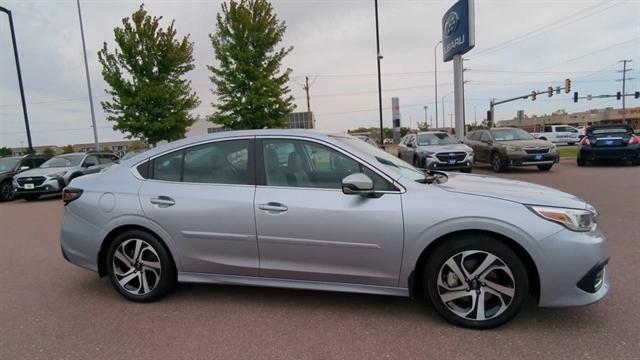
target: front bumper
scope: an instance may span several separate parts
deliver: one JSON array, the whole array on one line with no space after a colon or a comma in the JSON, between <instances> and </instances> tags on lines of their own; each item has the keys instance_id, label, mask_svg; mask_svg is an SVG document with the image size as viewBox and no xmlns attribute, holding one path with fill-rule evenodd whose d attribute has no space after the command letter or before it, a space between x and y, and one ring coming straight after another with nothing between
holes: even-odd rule
<instances>
[{"instance_id":1,"label":"front bumper","mask_svg":"<svg viewBox=\"0 0 640 360\"><path fill-rule=\"evenodd\" d=\"M474 159L473 155L467 155L464 159L459 161L455 159L451 159L451 161L442 161L437 158L433 156L429 156L425 158L426 168L432 170L442 170L446 171L451 170L464 170L471 169L474 163Z\"/></svg>"},{"instance_id":2,"label":"front bumper","mask_svg":"<svg viewBox=\"0 0 640 360\"><path fill-rule=\"evenodd\" d=\"M559 162L559 155L556 151L555 153L537 154L507 154L507 161L509 166L526 166L549 165L554 164Z\"/></svg>"},{"instance_id":3,"label":"front bumper","mask_svg":"<svg viewBox=\"0 0 640 360\"><path fill-rule=\"evenodd\" d=\"M605 297L609 290L609 281L606 269L608 258L606 248L606 240L599 229L589 232L576 232L566 229L540 241L542 248L541 258L536 261L540 280L540 296L539 305L545 307L555 307L587 305L598 301ZM601 283L596 288L595 284L599 270L603 270Z\"/></svg>"},{"instance_id":4,"label":"front bumper","mask_svg":"<svg viewBox=\"0 0 640 360\"><path fill-rule=\"evenodd\" d=\"M632 161L640 161L640 145L629 145L627 146L596 147L588 146L582 146L579 148L578 157L582 160L588 161L609 160Z\"/></svg>"},{"instance_id":5,"label":"front bumper","mask_svg":"<svg viewBox=\"0 0 640 360\"><path fill-rule=\"evenodd\" d=\"M38 186L33 185L33 188L26 188L26 184L22 185L18 184L14 179L13 183L13 191L16 196L29 195L29 194L38 195L51 194L60 193L65 186L64 178L59 177L53 178L48 178Z\"/></svg>"}]
</instances>

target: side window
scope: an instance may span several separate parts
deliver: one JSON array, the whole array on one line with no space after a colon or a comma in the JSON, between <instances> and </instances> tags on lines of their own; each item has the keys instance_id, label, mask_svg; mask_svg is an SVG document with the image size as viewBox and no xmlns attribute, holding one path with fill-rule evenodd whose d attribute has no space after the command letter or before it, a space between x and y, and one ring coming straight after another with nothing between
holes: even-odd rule
<instances>
[{"instance_id":1,"label":"side window","mask_svg":"<svg viewBox=\"0 0 640 360\"><path fill-rule=\"evenodd\" d=\"M115 161L114 156L115 155L105 154L100 154L99 156L100 164L109 164L114 162Z\"/></svg>"},{"instance_id":2,"label":"side window","mask_svg":"<svg viewBox=\"0 0 640 360\"><path fill-rule=\"evenodd\" d=\"M490 139L489 135L487 131L483 131L480 138L480 141L486 142L490 141Z\"/></svg>"},{"instance_id":3,"label":"side window","mask_svg":"<svg viewBox=\"0 0 640 360\"><path fill-rule=\"evenodd\" d=\"M95 155L90 155L86 157L83 163L83 166L87 167L97 165L99 164L98 156L94 154Z\"/></svg>"},{"instance_id":4,"label":"side window","mask_svg":"<svg viewBox=\"0 0 640 360\"><path fill-rule=\"evenodd\" d=\"M551 126L545 126L544 129L543 133L544 132L551 132L553 131Z\"/></svg>"},{"instance_id":5,"label":"side window","mask_svg":"<svg viewBox=\"0 0 640 360\"><path fill-rule=\"evenodd\" d=\"M152 178L158 180L179 182L181 179L182 165L183 151L178 151L173 153L172 153L159 157L154 160L153 173Z\"/></svg>"},{"instance_id":6,"label":"side window","mask_svg":"<svg viewBox=\"0 0 640 360\"><path fill-rule=\"evenodd\" d=\"M35 168L39 167L42 164L48 159L45 158L36 158L32 159L33 163L32 164L33 166L31 167Z\"/></svg>"},{"instance_id":7,"label":"side window","mask_svg":"<svg viewBox=\"0 0 640 360\"><path fill-rule=\"evenodd\" d=\"M192 147L185 150L184 161L184 167L182 181L185 182L208 183L225 184L249 184L249 140L231 140L218 142Z\"/></svg>"},{"instance_id":8,"label":"side window","mask_svg":"<svg viewBox=\"0 0 640 360\"><path fill-rule=\"evenodd\" d=\"M481 136L481 132L475 131L477 132L473 132L471 136L471 140L478 141L479 141Z\"/></svg>"},{"instance_id":9,"label":"side window","mask_svg":"<svg viewBox=\"0 0 640 360\"><path fill-rule=\"evenodd\" d=\"M354 173L363 172L372 178L376 189L388 190L392 187L387 181L375 173L349 157L324 145L306 141L269 139L263 141L263 153L265 168L265 179L267 185L317 188L340 189L342 184L342 178ZM286 163L279 160L282 153L288 154Z\"/></svg>"}]
</instances>

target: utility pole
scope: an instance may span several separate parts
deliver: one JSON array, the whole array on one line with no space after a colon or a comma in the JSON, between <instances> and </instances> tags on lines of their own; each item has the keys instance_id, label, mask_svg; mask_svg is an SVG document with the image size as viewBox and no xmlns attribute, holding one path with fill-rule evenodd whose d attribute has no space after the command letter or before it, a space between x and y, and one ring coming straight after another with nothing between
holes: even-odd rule
<instances>
[{"instance_id":1,"label":"utility pole","mask_svg":"<svg viewBox=\"0 0 640 360\"><path fill-rule=\"evenodd\" d=\"M427 114L428 106L424 106L425 116L424 114L424 119L425 127L428 127L427 118L428 118Z\"/></svg>"},{"instance_id":2,"label":"utility pole","mask_svg":"<svg viewBox=\"0 0 640 360\"><path fill-rule=\"evenodd\" d=\"M4 12L8 15L13 49L17 72L19 88L20 92L22 106L27 138L29 150L30 153L33 153L33 148L28 118L25 98L22 78L17 47L13 22L11 11L1 6L0 7L0 11Z\"/></svg>"},{"instance_id":3,"label":"utility pole","mask_svg":"<svg viewBox=\"0 0 640 360\"><path fill-rule=\"evenodd\" d=\"M435 121L436 119L435 125L436 130L438 127L438 91L437 70L437 48L439 44L442 44L442 40L437 42L434 48L434 75L435 97ZM443 123L444 121L444 111L443 113Z\"/></svg>"},{"instance_id":4,"label":"utility pole","mask_svg":"<svg viewBox=\"0 0 640 360\"><path fill-rule=\"evenodd\" d=\"M87 58L86 49L81 11L80 4L79 0L77 0L77 5L79 18L81 37L83 50L85 69L86 78L87 82L90 106L91 117L93 130L95 150L98 151L100 150L99 146L97 130L94 107L93 102L92 91Z\"/></svg>"},{"instance_id":5,"label":"utility pole","mask_svg":"<svg viewBox=\"0 0 640 360\"><path fill-rule=\"evenodd\" d=\"M623 122L627 123L626 122L626 79L627 81L626 74L627 72L633 70L631 69L627 69L627 63L629 63L633 61L631 60L620 60L623 64L622 76L622 95L623 117Z\"/></svg>"},{"instance_id":6,"label":"utility pole","mask_svg":"<svg viewBox=\"0 0 640 360\"><path fill-rule=\"evenodd\" d=\"M375 6L376 33L377 60L377 67L379 107L379 115L380 137L380 145L383 146L384 144L383 115L382 112L382 101L381 78L381 60L383 57L380 52L379 27L378 6L378 2L379 1L375 0L374 4Z\"/></svg>"},{"instance_id":7,"label":"utility pole","mask_svg":"<svg viewBox=\"0 0 640 360\"><path fill-rule=\"evenodd\" d=\"M307 128L310 129L314 127L311 112L310 105L309 84L309 79L307 75L305 78L305 84L303 87L306 93L307 107Z\"/></svg>"}]
</instances>

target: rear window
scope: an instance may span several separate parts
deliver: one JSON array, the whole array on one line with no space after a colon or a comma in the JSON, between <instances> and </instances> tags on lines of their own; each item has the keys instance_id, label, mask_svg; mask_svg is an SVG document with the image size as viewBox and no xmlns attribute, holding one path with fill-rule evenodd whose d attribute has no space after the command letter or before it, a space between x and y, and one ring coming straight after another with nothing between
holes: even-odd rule
<instances>
[{"instance_id":1,"label":"rear window","mask_svg":"<svg viewBox=\"0 0 640 360\"><path fill-rule=\"evenodd\" d=\"M594 135L605 134L624 134L629 133L629 129L622 127L612 127L608 128L596 128L591 130L590 133Z\"/></svg>"}]
</instances>

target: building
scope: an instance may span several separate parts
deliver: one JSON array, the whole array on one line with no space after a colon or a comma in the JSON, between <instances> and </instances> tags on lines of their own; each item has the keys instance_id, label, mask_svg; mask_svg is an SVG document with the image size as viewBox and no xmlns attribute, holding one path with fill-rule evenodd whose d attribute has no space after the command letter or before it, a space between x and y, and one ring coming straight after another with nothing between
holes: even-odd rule
<instances>
[{"instance_id":1,"label":"building","mask_svg":"<svg viewBox=\"0 0 640 360\"><path fill-rule=\"evenodd\" d=\"M584 126L599 124L606 124L623 123L623 110L609 107L604 109L594 109L582 112L572 113L570 114L563 110L556 111L549 115L545 115L539 116L535 115L529 116L525 115L521 118L515 117L509 120L501 120L497 122L497 126L513 126L522 128L528 131L536 132L540 131L544 125L557 125ZM636 129L640 129L640 107L626 108L626 122Z\"/></svg>"},{"instance_id":2,"label":"building","mask_svg":"<svg viewBox=\"0 0 640 360\"><path fill-rule=\"evenodd\" d=\"M193 125L188 129L186 137L190 137L199 135L208 134L225 131L229 131L230 129L223 126L211 122L200 116ZM295 129L311 129L315 128L315 118L312 111L311 113L305 112L295 112L288 115L288 128Z\"/></svg>"}]
</instances>

